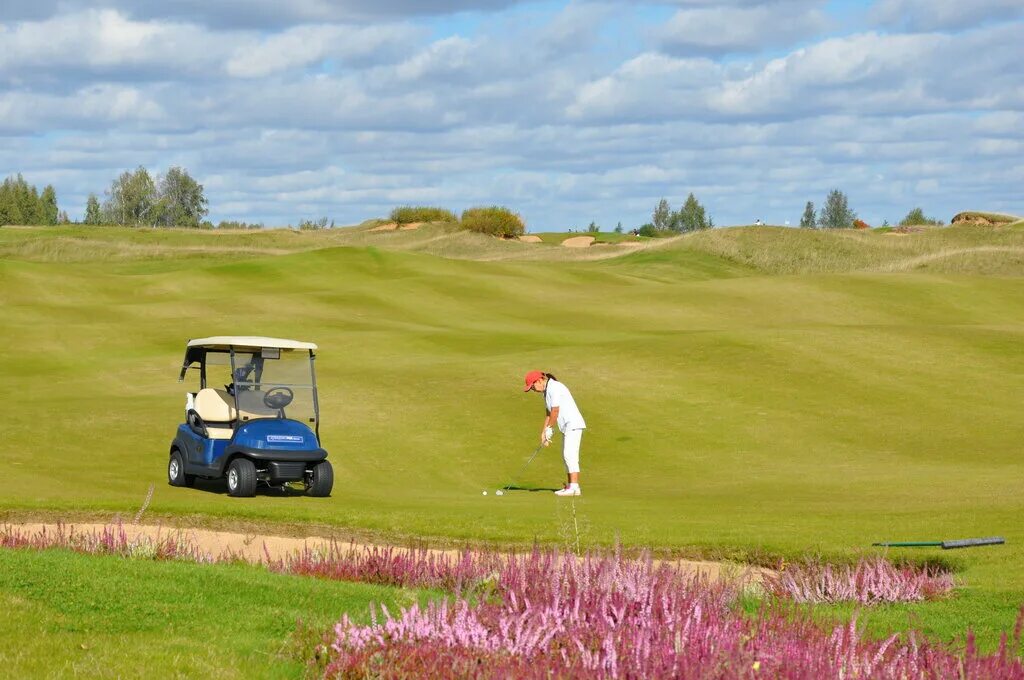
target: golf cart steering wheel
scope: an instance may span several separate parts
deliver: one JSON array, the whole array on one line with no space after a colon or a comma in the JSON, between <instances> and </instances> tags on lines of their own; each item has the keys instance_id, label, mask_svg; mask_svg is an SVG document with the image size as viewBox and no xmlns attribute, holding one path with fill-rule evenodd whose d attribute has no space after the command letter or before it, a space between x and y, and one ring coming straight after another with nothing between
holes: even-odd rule
<instances>
[{"instance_id":1,"label":"golf cart steering wheel","mask_svg":"<svg viewBox=\"0 0 1024 680\"><path fill-rule=\"evenodd\" d=\"M294 393L289 387L276 387L269 390L264 394L263 399L264 404L269 408L280 411L291 403L294 397Z\"/></svg>"}]
</instances>

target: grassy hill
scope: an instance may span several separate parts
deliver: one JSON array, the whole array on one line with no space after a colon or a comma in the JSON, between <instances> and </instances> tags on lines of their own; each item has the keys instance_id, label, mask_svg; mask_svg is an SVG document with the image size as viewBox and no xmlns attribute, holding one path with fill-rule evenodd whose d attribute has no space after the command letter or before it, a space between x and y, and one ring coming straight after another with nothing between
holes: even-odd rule
<instances>
[{"instance_id":1,"label":"grassy hill","mask_svg":"<svg viewBox=\"0 0 1024 680\"><path fill-rule=\"evenodd\" d=\"M767 227L717 230L645 245L576 249L510 242L436 228L405 232L206 232L68 228L0 230L0 374L5 377L1 509L8 514L135 511L154 482L153 516L199 516L234 521L311 522L399 538L508 543L564 542L572 525L570 506L541 491L482 497L480 491L504 485L533 449L543 414L540 397L521 393L522 373L531 368L549 369L571 387L590 425L583 444L584 490L576 510L583 543L653 546L684 553L749 559L814 552L851 556L878 540L1006 535L1009 545L955 555L970 596L920 608L924 622L965 620L992 629L1009 626L1024 596L1023 476L1024 404L1024 229L959 227L906 235L788 230ZM186 387L175 382L186 339L216 334L263 334L316 340L323 418L322 436L339 477L332 498L228 498L213 484L194 491L165 486L166 451L182 412ZM563 475L559 452L545 450L522 481L536 488L556 487Z\"/></svg>"}]
</instances>

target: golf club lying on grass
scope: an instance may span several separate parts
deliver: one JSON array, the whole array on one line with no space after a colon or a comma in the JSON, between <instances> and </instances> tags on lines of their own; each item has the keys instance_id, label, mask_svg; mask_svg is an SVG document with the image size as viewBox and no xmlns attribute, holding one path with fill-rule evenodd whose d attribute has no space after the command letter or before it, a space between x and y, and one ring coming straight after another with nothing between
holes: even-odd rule
<instances>
[{"instance_id":1,"label":"golf club lying on grass","mask_svg":"<svg viewBox=\"0 0 1024 680\"><path fill-rule=\"evenodd\" d=\"M990 545L998 545L1006 543L1003 537L989 537L987 538L979 538L939 541L907 542L886 542L874 543L873 546L882 547L940 547L945 550Z\"/></svg>"},{"instance_id":2,"label":"golf club lying on grass","mask_svg":"<svg viewBox=\"0 0 1024 680\"><path fill-rule=\"evenodd\" d=\"M505 491L509 490L513 486L515 485L519 478L526 470L536 457L544 445L540 443L534 451L529 459L511 479L513 480L500 489L496 490L495 494L499 496L503 495ZM488 494L484 490L483 495Z\"/></svg>"}]
</instances>

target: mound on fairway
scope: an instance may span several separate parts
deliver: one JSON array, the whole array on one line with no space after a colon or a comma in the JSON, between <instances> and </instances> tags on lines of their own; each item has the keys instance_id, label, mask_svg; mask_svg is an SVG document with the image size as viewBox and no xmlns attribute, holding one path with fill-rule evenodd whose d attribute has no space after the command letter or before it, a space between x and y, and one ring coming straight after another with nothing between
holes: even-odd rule
<instances>
[{"instance_id":1,"label":"mound on fairway","mask_svg":"<svg viewBox=\"0 0 1024 680\"><path fill-rule=\"evenodd\" d=\"M950 222L955 225L960 224L969 224L990 226L1010 224L1016 222L1021 221L1022 218L1013 215L973 211L958 212Z\"/></svg>"}]
</instances>

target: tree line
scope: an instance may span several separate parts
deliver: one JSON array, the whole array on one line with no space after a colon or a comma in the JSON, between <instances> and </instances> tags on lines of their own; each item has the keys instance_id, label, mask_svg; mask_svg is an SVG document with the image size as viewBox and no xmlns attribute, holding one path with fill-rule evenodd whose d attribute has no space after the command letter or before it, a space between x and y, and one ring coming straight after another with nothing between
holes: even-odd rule
<instances>
[{"instance_id":1,"label":"tree line","mask_svg":"<svg viewBox=\"0 0 1024 680\"><path fill-rule=\"evenodd\" d=\"M807 202L799 223L799 227L808 228L823 228L821 229L860 227L867 228L867 224L859 220L855 211L850 208L848 199L844 192L834 189L829 192L820 213L816 212L813 201ZM899 226L908 226L925 225L940 226L944 224L941 220L925 216L922 208L914 207L904 218L898 222ZM887 220L881 226L886 227L890 226Z\"/></svg>"},{"instance_id":2,"label":"tree line","mask_svg":"<svg viewBox=\"0 0 1024 680\"><path fill-rule=\"evenodd\" d=\"M140 166L135 170L126 171L113 180L102 203L95 192L89 194L82 223L89 225L158 226L189 227L214 227L203 219L208 215L208 203L203 187L184 168L172 167L165 174L153 176L146 168ZM30 185L20 173L4 180L0 187L0 225L10 224L25 225L52 225L71 222L66 213L59 210L56 191L52 185L48 185L40 192L35 185Z\"/></svg>"},{"instance_id":3,"label":"tree line","mask_svg":"<svg viewBox=\"0 0 1024 680\"><path fill-rule=\"evenodd\" d=\"M692 191L678 210L673 211L667 199L662 198L654 209L651 222L643 225L635 231L640 235L653 236L669 233L685 233L713 228L714 222L704 207L696 198Z\"/></svg>"},{"instance_id":4,"label":"tree line","mask_svg":"<svg viewBox=\"0 0 1024 680\"><path fill-rule=\"evenodd\" d=\"M35 185L30 185L20 173L15 176L6 178L0 186L0 225L52 225L68 221L67 215L59 211L56 192L52 185L46 185L40 193Z\"/></svg>"},{"instance_id":5,"label":"tree line","mask_svg":"<svg viewBox=\"0 0 1024 680\"><path fill-rule=\"evenodd\" d=\"M208 203L203 187L184 168L172 167L165 173L155 177L145 168L141 166L133 171L126 171L116 178L105 193L106 198L102 205L94 192L89 195L83 222L90 225L109 224L128 226L152 226L199 227L208 213Z\"/></svg>"}]
</instances>

